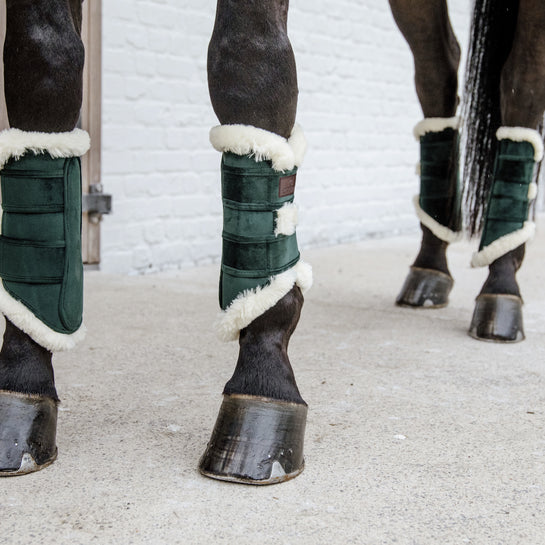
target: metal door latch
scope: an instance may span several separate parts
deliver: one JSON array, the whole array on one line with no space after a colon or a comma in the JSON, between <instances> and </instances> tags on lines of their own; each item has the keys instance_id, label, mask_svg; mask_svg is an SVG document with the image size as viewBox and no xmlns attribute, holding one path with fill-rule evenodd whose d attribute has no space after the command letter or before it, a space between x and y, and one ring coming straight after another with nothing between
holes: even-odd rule
<instances>
[{"instance_id":1,"label":"metal door latch","mask_svg":"<svg viewBox=\"0 0 545 545\"><path fill-rule=\"evenodd\" d=\"M82 212L87 212L89 219L92 223L98 223L101 219L102 215L111 213L112 209L112 195L103 193L103 188L102 184L93 184L89 186L89 194L82 194Z\"/></svg>"}]
</instances>

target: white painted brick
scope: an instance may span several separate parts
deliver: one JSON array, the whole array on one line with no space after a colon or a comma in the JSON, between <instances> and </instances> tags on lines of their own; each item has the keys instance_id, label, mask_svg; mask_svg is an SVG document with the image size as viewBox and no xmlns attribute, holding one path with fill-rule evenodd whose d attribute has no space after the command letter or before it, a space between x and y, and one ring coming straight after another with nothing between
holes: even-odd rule
<instances>
[{"instance_id":1,"label":"white painted brick","mask_svg":"<svg viewBox=\"0 0 545 545\"><path fill-rule=\"evenodd\" d=\"M208 98L206 59L208 42L213 27L216 7L215 0L111 0L103 3L103 150L102 177L105 190L113 195L114 213L102 221L102 269L128 275L218 262L221 251L220 155L211 148L208 139L209 128L218 124ZM290 4L289 31L297 62L299 89L298 120L305 129L310 148L297 180L297 199L300 209L299 241L302 248L418 230L410 198L418 191L418 180L414 174L419 148L412 136L412 126L422 118L413 85L413 61L408 47L396 27L386 2L370 0L299 0ZM453 24L464 48L467 40L470 5L469 0L450 0L449 5Z\"/></svg>"}]
</instances>

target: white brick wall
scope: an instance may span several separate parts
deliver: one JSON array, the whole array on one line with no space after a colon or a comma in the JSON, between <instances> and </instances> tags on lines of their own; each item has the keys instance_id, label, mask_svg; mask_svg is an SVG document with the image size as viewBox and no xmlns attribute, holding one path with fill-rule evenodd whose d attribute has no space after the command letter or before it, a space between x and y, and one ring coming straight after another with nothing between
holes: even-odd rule
<instances>
[{"instance_id":1,"label":"white brick wall","mask_svg":"<svg viewBox=\"0 0 545 545\"><path fill-rule=\"evenodd\" d=\"M220 260L221 209L219 179L219 156L208 143L208 129L217 123L208 99L206 76L206 53L215 15L215 0L109 0L103 3L103 182L106 191L114 196L114 212L102 222L102 269L108 272L137 273L189 266ZM297 61L300 93L298 119L305 130L310 149L298 177L296 200L301 210L298 234L301 248L324 245L417 230L418 226L410 201L419 184L413 170L418 157L418 147L412 136L412 126L422 117L413 88L413 63L407 46L395 26L386 0L291 0L289 30ZM451 18L462 44L466 45L470 8L470 0L451 0Z\"/></svg>"}]
</instances>

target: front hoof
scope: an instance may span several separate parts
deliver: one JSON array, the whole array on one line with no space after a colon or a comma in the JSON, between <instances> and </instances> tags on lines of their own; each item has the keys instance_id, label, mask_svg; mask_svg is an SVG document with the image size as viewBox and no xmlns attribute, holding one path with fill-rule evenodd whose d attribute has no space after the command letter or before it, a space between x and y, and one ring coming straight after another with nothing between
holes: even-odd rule
<instances>
[{"instance_id":1,"label":"front hoof","mask_svg":"<svg viewBox=\"0 0 545 545\"><path fill-rule=\"evenodd\" d=\"M205 452L199 463L199 470L205 476L221 480L246 484L263 485L280 483L293 478L300 474L304 468L303 448L307 409L306 405L253 396L225 394L212 435Z\"/></svg>"},{"instance_id":2,"label":"front hoof","mask_svg":"<svg viewBox=\"0 0 545 545\"><path fill-rule=\"evenodd\" d=\"M490 294L482 294L477 297L474 311L470 327L468 332L471 337L480 340L510 343L519 342L525 339L523 327L522 306L522 301L520 297L512 295Z\"/></svg>"},{"instance_id":3,"label":"front hoof","mask_svg":"<svg viewBox=\"0 0 545 545\"><path fill-rule=\"evenodd\" d=\"M448 297L453 286L454 282L451 276L440 271L416 267L411 267L401 291L396 300L397 306L404 306L424 308L442 308L448 304Z\"/></svg>"},{"instance_id":4,"label":"front hoof","mask_svg":"<svg viewBox=\"0 0 545 545\"><path fill-rule=\"evenodd\" d=\"M20 475L37 471L51 464L57 458L56 436L57 414L57 403L51 398L0 391L0 477Z\"/></svg>"}]
</instances>

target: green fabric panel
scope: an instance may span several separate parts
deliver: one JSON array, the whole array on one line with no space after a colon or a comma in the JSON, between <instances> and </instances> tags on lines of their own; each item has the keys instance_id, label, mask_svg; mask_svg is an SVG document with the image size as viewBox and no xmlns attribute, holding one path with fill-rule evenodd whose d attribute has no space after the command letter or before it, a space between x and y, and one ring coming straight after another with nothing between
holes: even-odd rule
<instances>
[{"instance_id":1,"label":"green fabric panel","mask_svg":"<svg viewBox=\"0 0 545 545\"><path fill-rule=\"evenodd\" d=\"M222 263L229 267L243 271L259 271L263 272L265 276L278 273L286 269L286 265L298 259L299 255L296 234L287 237L281 236L276 239L261 242L255 241L242 242L229 240L224 237L223 242L223 252Z\"/></svg>"},{"instance_id":2,"label":"green fabric panel","mask_svg":"<svg viewBox=\"0 0 545 545\"><path fill-rule=\"evenodd\" d=\"M38 179L39 183L36 183L36 179L23 177L18 173L16 177L12 171L3 170L2 175L2 207L4 212L37 213L62 212L64 205L62 174L62 169L60 172L60 177L51 179L45 178Z\"/></svg>"},{"instance_id":3,"label":"green fabric panel","mask_svg":"<svg viewBox=\"0 0 545 545\"><path fill-rule=\"evenodd\" d=\"M251 156L240 156L230 153L224 153L222 159L222 194L224 211L222 261L219 296L221 309L226 309L237 296L244 291L266 285L272 276L282 273L295 265L299 259L296 234L274 236L276 211L286 203L294 202L293 187L285 184L292 178L293 185L297 169L285 172L278 172L273 169L270 161L256 162Z\"/></svg>"},{"instance_id":4,"label":"green fabric panel","mask_svg":"<svg viewBox=\"0 0 545 545\"><path fill-rule=\"evenodd\" d=\"M252 232L257 236L266 236L273 232L275 227L275 215L273 211L265 210L241 210L235 206L231 206L224 201L223 212L223 229L225 233L236 235L239 233L248 233Z\"/></svg>"},{"instance_id":5,"label":"green fabric panel","mask_svg":"<svg viewBox=\"0 0 545 545\"><path fill-rule=\"evenodd\" d=\"M519 199L525 190L528 191L528 184L514 183L507 182L502 180L495 180L493 186L492 190L492 194L496 197L506 197L511 198L516 200Z\"/></svg>"},{"instance_id":6,"label":"green fabric panel","mask_svg":"<svg viewBox=\"0 0 545 545\"><path fill-rule=\"evenodd\" d=\"M528 217L528 193L529 185L532 181L534 166L534 147L528 142L517 142L505 139L499 142L495 165L493 183L485 216L485 220L479 248L481 250L499 238L522 228Z\"/></svg>"},{"instance_id":7,"label":"green fabric panel","mask_svg":"<svg viewBox=\"0 0 545 545\"><path fill-rule=\"evenodd\" d=\"M461 197L458 167L458 150L459 142L458 131L448 128L438 132L430 132L420 137L420 197L419 202L421 209L439 223L455 231L461 229Z\"/></svg>"},{"instance_id":8,"label":"green fabric panel","mask_svg":"<svg viewBox=\"0 0 545 545\"><path fill-rule=\"evenodd\" d=\"M430 182L434 181L439 184L443 186L449 187L449 180L448 178L450 162L428 163L421 163L421 179L423 179Z\"/></svg>"},{"instance_id":9,"label":"green fabric panel","mask_svg":"<svg viewBox=\"0 0 545 545\"><path fill-rule=\"evenodd\" d=\"M221 306L224 311L237 296L247 290L252 290L259 286L264 286L269 282L270 277L266 275L262 276L243 277L236 275L232 275L227 268L221 268L220 275L220 302L225 301L225 306Z\"/></svg>"},{"instance_id":10,"label":"green fabric panel","mask_svg":"<svg viewBox=\"0 0 545 545\"><path fill-rule=\"evenodd\" d=\"M240 156L230 153L224 153L222 159L222 198L240 203L261 204L272 209L281 207L284 202L293 202L293 196L280 197L278 191L278 178L296 175L297 169L280 173L273 170L270 161L263 161L257 162L249 156Z\"/></svg>"},{"instance_id":11,"label":"green fabric panel","mask_svg":"<svg viewBox=\"0 0 545 545\"><path fill-rule=\"evenodd\" d=\"M61 283L45 284L32 284L3 280L4 288L16 299L22 302L36 317L55 331L62 333L67 333L59 319L57 309L60 297Z\"/></svg>"},{"instance_id":12,"label":"green fabric panel","mask_svg":"<svg viewBox=\"0 0 545 545\"><path fill-rule=\"evenodd\" d=\"M507 158L503 158L501 162L498 165L498 170L496 174L496 180L504 180L511 183L527 183L527 180L532 177L534 166L533 161L523 161Z\"/></svg>"},{"instance_id":13,"label":"green fabric panel","mask_svg":"<svg viewBox=\"0 0 545 545\"><path fill-rule=\"evenodd\" d=\"M64 240L64 213L36 214L30 214L8 213L4 212L2 219L2 232L9 232L12 238L17 239L27 239L40 240L45 242L48 240L42 234L42 227L45 221L48 225L47 234L52 240Z\"/></svg>"},{"instance_id":14,"label":"green fabric panel","mask_svg":"<svg viewBox=\"0 0 545 545\"><path fill-rule=\"evenodd\" d=\"M0 276L6 280L24 282L33 284L58 282L62 280L64 269L64 258L65 246L63 241L47 243L32 242L8 238L2 235L0 239Z\"/></svg>"},{"instance_id":15,"label":"green fabric panel","mask_svg":"<svg viewBox=\"0 0 545 545\"><path fill-rule=\"evenodd\" d=\"M487 216L488 219L502 220L510 222L518 222L521 226L527 218L528 204L528 200L517 200L510 198L494 198L490 200Z\"/></svg>"},{"instance_id":16,"label":"green fabric panel","mask_svg":"<svg viewBox=\"0 0 545 545\"><path fill-rule=\"evenodd\" d=\"M30 152L17 160L10 160L0 173L3 202L2 233L0 240L0 273L5 289L16 299L23 303L41 321L56 332L67 334L75 332L81 326L83 303L83 267L81 257L81 170L79 158L51 158L47 153L36 155Z\"/></svg>"}]
</instances>

